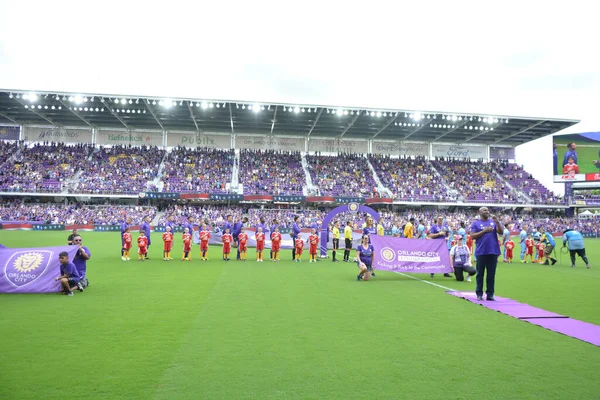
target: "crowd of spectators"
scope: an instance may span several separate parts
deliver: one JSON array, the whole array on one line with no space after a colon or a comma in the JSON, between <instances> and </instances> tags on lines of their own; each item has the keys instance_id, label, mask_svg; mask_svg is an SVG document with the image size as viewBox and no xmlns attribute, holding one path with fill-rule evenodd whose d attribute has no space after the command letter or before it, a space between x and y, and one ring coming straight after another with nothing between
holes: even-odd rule
<instances>
[{"instance_id":1,"label":"crowd of spectators","mask_svg":"<svg viewBox=\"0 0 600 400\"><path fill-rule=\"evenodd\" d=\"M234 150L228 150L201 148L196 148L176 147L169 153L165 163L165 168L161 179L164 183L163 192L192 192L221 194L228 193L227 186L232 180L232 171L235 158Z\"/></svg>"},{"instance_id":2,"label":"crowd of spectators","mask_svg":"<svg viewBox=\"0 0 600 400\"><path fill-rule=\"evenodd\" d=\"M336 156L325 156L318 153L312 155L307 155L306 158L313 185L317 187L318 195L327 196L364 197L364 198L378 196L377 185L374 179L373 174L367 163L367 159L361 155L355 154L339 154Z\"/></svg>"},{"instance_id":3,"label":"crowd of spectators","mask_svg":"<svg viewBox=\"0 0 600 400\"><path fill-rule=\"evenodd\" d=\"M111 147L100 147L94 151L82 170L78 180L78 184L74 190L79 193L90 194L109 194L113 193L126 194L136 194L147 191L149 182L157 177L158 169L166 152L154 146L133 147L129 146L113 146Z\"/></svg>"},{"instance_id":4,"label":"crowd of spectators","mask_svg":"<svg viewBox=\"0 0 600 400\"><path fill-rule=\"evenodd\" d=\"M383 186L391 190L395 200L402 201L447 201L452 199L438 174L437 174L425 157L405 158L392 158L388 156L380 155L369 155L369 160L373 166Z\"/></svg>"},{"instance_id":5,"label":"crowd of spectators","mask_svg":"<svg viewBox=\"0 0 600 400\"><path fill-rule=\"evenodd\" d=\"M240 155L239 182L244 186L244 194L255 195L261 195L265 194L274 195L303 195L303 187L306 183L306 177L301 162L301 156L300 152L279 151L267 150L266 151L242 149Z\"/></svg>"},{"instance_id":6,"label":"crowd of spectators","mask_svg":"<svg viewBox=\"0 0 600 400\"><path fill-rule=\"evenodd\" d=\"M556 195L544 186L530 174L527 172L518 164L505 162L498 171L506 181L516 189L520 191L529 197L537 204L563 204L565 200L561 197Z\"/></svg>"},{"instance_id":7,"label":"crowd of spectators","mask_svg":"<svg viewBox=\"0 0 600 400\"><path fill-rule=\"evenodd\" d=\"M1 151L5 154L0 175L0 190L8 192L42 192L59 193L66 187L67 181L75 176L76 172L86 164L86 159L94 148L90 145L81 144L73 145L68 145L61 143L37 143L32 145L22 145L18 148L16 144L9 145L3 144ZM12 158L7 152L13 151Z\"/></svg>"}]
</instances>

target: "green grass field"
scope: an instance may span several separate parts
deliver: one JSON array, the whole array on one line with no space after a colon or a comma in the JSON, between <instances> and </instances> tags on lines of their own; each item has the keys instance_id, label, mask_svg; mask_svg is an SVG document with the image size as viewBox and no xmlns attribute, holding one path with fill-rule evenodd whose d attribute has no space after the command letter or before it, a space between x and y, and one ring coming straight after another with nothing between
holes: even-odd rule
<instances>
[{"instance_id":1,"label":"green grass field","mask_svg":"<svg viewBox=\"0 0 600 400\"><path fill-rule=\"evenodd\" d=\"M201 262L194 246L194 262L163 262L159 245L151 247L151 260L144 262L121 262L117 233L83 232L84 242L93 252L88 267L89 289L72 297L55 294L0 295L0 399L339 399L591 399L600 397L600 383L597 372L600 361L600 348L492 311L445 294L443 289L390 272L381 272L370 282L356 282L355 264L325 262L292 264L289 250L282 252L284 262L221 262L219 248L211 248L210 262ZM600 325L600 268L593 267L600 258L600 241L586 241L593 268L587 271L581 262L572 270L566 254L555 267L517 263L498 267L497 294ZM66 241L67 232L0 231L0 242L11 247L63 245ZM458 290L474 290L475 284L436 276L433 281Z\"/></svg>"}]
</instances>

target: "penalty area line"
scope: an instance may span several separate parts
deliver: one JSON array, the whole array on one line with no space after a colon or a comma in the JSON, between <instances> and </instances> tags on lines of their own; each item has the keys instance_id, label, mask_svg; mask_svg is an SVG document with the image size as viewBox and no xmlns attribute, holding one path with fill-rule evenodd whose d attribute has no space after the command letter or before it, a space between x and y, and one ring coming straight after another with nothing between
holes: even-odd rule
<instances>
[{"instance_id":1,"label":"penalty area line","mask_svg":"<svg viewBox=\"0 0 600 400\"><path fill-rule=\"evenodd\" d=\"M459 291L455 289L454 289L432 282L415 277L407 274L395 271L392 272L412 279L425 283L444 289L448 291Z\"/></svg>"}]
</instances>

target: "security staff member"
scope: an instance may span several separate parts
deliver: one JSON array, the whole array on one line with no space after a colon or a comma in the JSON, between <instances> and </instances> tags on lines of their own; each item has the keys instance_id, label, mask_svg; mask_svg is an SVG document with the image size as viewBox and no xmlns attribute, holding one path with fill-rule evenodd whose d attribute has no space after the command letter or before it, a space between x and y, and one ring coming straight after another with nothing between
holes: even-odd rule
<instances>
[{"instance_id":1,"label":"security staff member","mask_svg":"<svg viewBox=\"0 0 600 400\"><path fill-rule=\"evenodd\" d=\"M586 266L589 270L590 266L589 261L586 254L583 235L579 231L568 229L563 232L563 247L568 246L570 254L571 264L571 268L575 267L576 254L580 256L586 264Z\"/></svg>"},{"instance_id":2,"label":"security staff member","mask_svg":"<svg viewBox=\"0 0 600 400\"><path fill-rule=\"evenodd\" d=\"M340 225L339 221L335 221L334 225L332 229L333 240L332 261L333 262L338 262L340 261L336 259L336 254L339 247L339 240L340 236L339 225Z\"/></svg>"}]
</instances>

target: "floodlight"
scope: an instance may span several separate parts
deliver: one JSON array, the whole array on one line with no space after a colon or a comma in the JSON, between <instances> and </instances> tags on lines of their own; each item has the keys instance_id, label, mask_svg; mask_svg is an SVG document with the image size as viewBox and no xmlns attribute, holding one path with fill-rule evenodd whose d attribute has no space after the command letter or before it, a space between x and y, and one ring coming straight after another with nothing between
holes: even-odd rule
<instances>
[{"instance_id":1,"label":"floodlight","mask_svg":"<svg viewBox=\"0 0 600 400\"><path fill-rule=\"evenodd\" d=\"M202 102L201 105L202 109L206 109L208 106L209 105L205 102Z\"/></svg>"},{"instance_id":2,"label":"floodlight","mask_svg":"<svg viewBox=\"0 0 600 400\"><path fill-rule=\"evenodd\" d=\"M299 107L295 107L294 110L295 113L299 113L300 112L300 108Z\"/></svg>"}]
</instances>

